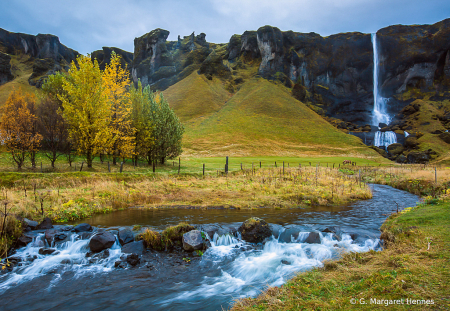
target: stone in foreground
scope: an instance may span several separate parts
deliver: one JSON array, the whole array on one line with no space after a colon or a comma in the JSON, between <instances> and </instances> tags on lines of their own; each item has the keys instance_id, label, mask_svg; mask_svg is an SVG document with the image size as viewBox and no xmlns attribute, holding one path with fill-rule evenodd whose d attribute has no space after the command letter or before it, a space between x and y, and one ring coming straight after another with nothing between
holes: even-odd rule
<instances>
[{"instance_id":1,"label":"stone in foreground","mask_svg":"<svg viewBox=\"0 0 450 311\"><path fill-rule=\"evenodd\" d=\"M92 252L99 252L105 249L109 248L114 245L115 241L115 236L112 234L108 232L101 232L92 237L89 243L89 246Z\"/></svg>"},{"instance_id":2,"label":"stone in foreground","mask_svg":"<svg viewBox=\"0 0 450 311\"><path fill-rule=\"evenodd\" d=\"M195 250L199 250L203 249L203 244L204 246L203 239L201 233L201 231L197 230L193 230L184 234L182 239L183 243L183 246L184 250L191 252Z\"/></svg>"},{"instance_id":3,"label":"stone in foreground","mask_svg":"<svg viewBox=\"0 0 450 311\"><path fill-rule=\"evenodd\" d=\"M239 228L238 230L241 234L242 238L246 241L252 243L258 243L263 241L272 235L269 225L262 219L253 217L244 222Z\"/></svg>"},{"instance_id":4,"label":"stone in foreground","mask_svg":"<svg viewBox=\"0 0 450 311\"><path fill-rule=\"evenodd\" d=\"M75 226L73 230L78 233L79 232L85 232L92 231L92 229L91 225L86 223L81 223L83 224L80 224L76 226Z\"/></svg>"},{"instance_id":5,"label":"stone in foreground","mask_svg":"<svg viewBox=\"0 0 450 311\"><path fill-rule=\"evenodd\" d=\"M129 229L123 229L118 232L118 238L121 245L124 245L130 243L134 241L134 236L131 230Z\"/></svg>"},{"instance_id":6,"label":"stone in foreground","mask_svg":"<svg viewBox=\"0 0 450 311\"><path fill-rule=\"evenodd\" d=\"M134 254L141 255L144 253L145 249L143 241L141 240L142 241L133 242L125 244L122 248L122 253Z\"/></svg>"}]
</instances>

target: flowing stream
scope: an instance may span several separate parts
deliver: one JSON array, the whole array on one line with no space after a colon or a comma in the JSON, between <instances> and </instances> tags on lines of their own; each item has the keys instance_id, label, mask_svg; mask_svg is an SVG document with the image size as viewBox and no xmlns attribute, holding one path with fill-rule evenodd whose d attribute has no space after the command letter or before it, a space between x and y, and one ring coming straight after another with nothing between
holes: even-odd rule
<instances>
[{"instance_id":1,"label":"flowing stream","mask_svg":"<svg viewBox=\"0 0 450 311\"><path fill-rule=\"evenodd\" d=\"M184 220L207 232L214 227L215 233L210 236L211 246L200 258L188 253L146 251L141 260L141 264L135 267L115 268L115 263L122 255L120 244L116 242L107 253L87 257L89 237L72 232L68 241L51 246L57 250L49 255L40 254L38 250L47 244L43 232L36 232L33 242L18 250L13 256L22 260L12 272L0 274L0 305L2 310L152 310L219 310L230 307L234 299L256 295L267 286L280 286L298 272L322 266L323 260L338 258L340 254L350 251L361 252L380 249L379 228L389 214L397 210L396 202L403 208L415 205L419 198L415 195L386 186L372 185L374 194L372 199L340 207L323 207L283 209L230 210L160 209L153 210L133 209L93 217L87 221L101 230L108 230L114 233L119 229L137 224L160 229ZM265 244L252 245L243 241L236 230L242 222L252 216L260 217L270 224L273 235ZM319 232L320 244L304 243L310 232ZM339 233L335 235L323 229L330 226L339 226Z\"/></svg>"}]
</instances>

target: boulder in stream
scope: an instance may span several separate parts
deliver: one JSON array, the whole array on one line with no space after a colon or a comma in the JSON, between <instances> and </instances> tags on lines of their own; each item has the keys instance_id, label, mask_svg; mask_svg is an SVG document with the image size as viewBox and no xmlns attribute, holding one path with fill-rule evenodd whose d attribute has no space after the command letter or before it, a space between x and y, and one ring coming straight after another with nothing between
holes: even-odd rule
<instances>
[{"instance_id":1,"label":"boulder in stream","mask_svg":"<svg viewBox=\"0 0 450 311\"><path fill-rule=\"evenodd\" d=\"M118 232L118 238L121 245L124 245L130 243L134 241L134 236L133 232L129 229L123 229Z\"/></svg>"},{"instance_id":2,"label":"boulder in stream","mask_svg":"<svg viewBox=\"0 0 450 311\"><path fill-rule=\"evenodd\" d=\"M26 225L28 227L32 230L35 230L38 226L39 225L37 221L30 220L26 218L24 218L23 221Z\"/></svg>"},{"instance_id":3,"label":"boulder in stream","mask_svg":"<svg viewBox=\"0 0 450 311\"><path fill-rule=\"evenodd\" d=\"M304 242L306 243L313 244L319 244L321 243L320 234L317 232L310 232L310 233Z\"/></svg>"},{"instance_id":4,"label":"boulder in stream","mask_svg":"<svg viewBox=\"0 0 450 311\"><path fill-rule=\"evenodd\" d=\"M53 228L52 222L50 218L46 217L37 227L37 229L49 229Z\"/></svg>"},{"instance_id":5,"label":"boulder in stream","mask_svg":"<svg viewBox=\"0 0 450 311\"><path fill-rule=\"evenodd\" d=\"M126 260L131 266L135 266L140 263L140 259L138 255L133 253L133 254L128 255Z\"/></svg>"},{"instance_id":6,"label":"boulder in stream","mask_svg":"<svg viewBox=\"0 0 450 311\"><path fill-rule=\"evenodd\" d=\"M261 242L272 235L269 225L262 219L253 217L244 222L239 228L238 230L241 234L242 238L246 241L252 243L257 243Z\"/></svg>"},{"instance_id":7,"label":"boulder in stream","mask_svg":"<svg viewBox=\"0 0 450 311\"><path fill-rule=\"evenodd\" d=\"M17 240L17 244L19 247L23 247L27 246L27 244L31 243L33 241L33 237L28 235L24 234Z\"/></svg>"},{"instance_id":8,"label":"boulder in stream","mask_svg":"<svg viewBox=\"0 0 450 311\"><path fill-rule=\"evenodd\" d=\"M142 255L144 252L145 250L144 243L141 239L141 241L138 241L125 244L122 248L122 253L133 254Z\"/></svg>"},{"instance_id":9,"label":"boulder in stream","mask_svg":"<svg viewBox=\"0 0 450 311\"><path fill-rule=\"evenodd\" d=\"M51 246L54 239L55 235L59 233L60 232L56 229L49 229L45 231L45 238L48 244Z\"/></svg>"},{"instance_id":10,"label":"boulder in stream","mask_svg":"<svg viewBox=\"0 0 450 311\"><path fill-rule=\"evenodd\" d=\"M102 232L97 234L92 237L89 243L89 246L92 252L99 252L105 249L109 248L114 245L115 241L115 236L108 232Z\"/></svg>"},{"instance_id":11,"label":"boulder in stream","mask_svg":"<svg viewBox=\"0 0 450 311\"><path fill-rule=\"evenodd\" d=\"M56 250L57 249L49 248L40 248L39 250L39 254L42 255L49 255L53 254Z\"/></svg>"},{"instance_id":12,"label":"boulder in stream","mask_svg":"<svg viewBox=\"0 0 450 311\"><path fill-rule=\"evenodd\" d=\"M184 250L191 252L195 250L199 250L203 249L204 243L201 231L197 230L193 230L184 234L182 239L183 245Z\"/></svg>"},{"instance_id":13,"label":"boulder in stream","mask_svg":"<svg viewBox=\"0 0 450 311\"><path fill-rule=\"evenodd\" d=\"M80 224L76 226L75 226L73 230L78 233L79 232L85 232L92 231L92 227L91 225L86 223L81 223L83 224Z\"/></svg>"}]
</instances>

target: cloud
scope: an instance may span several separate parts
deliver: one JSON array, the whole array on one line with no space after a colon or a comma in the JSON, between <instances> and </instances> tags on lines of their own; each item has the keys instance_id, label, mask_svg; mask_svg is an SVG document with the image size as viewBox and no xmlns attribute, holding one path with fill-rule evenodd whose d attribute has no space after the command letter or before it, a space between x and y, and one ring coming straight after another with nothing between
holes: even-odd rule
<instances>
[{"instance_id":1,"label":"cloud","mask_svg":"<svg viewBox=\"0 0 450 311\"><path fill-rule=\"evenodd\" d=\"M120 0L68 0L64 1L56 0L16 0L8 3L0 13L1 27L10 31L34 34L41 33L50 33L59 36L62 43L84 54L89 53L104 46L114 46L133 52L133 40L156 28L162 28L170 31L169 40L176 40L178 35L185 36L193 32L205 32L209 42L226 43L234 33L241 34L247 30L255 30L264 25L272 25L284 30L291 30L299 32L316 32L322 35L351 31L374 32L378 29L393 24L412 24L433 23L448 17L450 10L450 1L436 0L423 1L415 0L380 0L376 1L364 0L225 0L196 0L192 1L178 0L155 1L135 0L126 1Z\"/></svg>"}]
</instances>

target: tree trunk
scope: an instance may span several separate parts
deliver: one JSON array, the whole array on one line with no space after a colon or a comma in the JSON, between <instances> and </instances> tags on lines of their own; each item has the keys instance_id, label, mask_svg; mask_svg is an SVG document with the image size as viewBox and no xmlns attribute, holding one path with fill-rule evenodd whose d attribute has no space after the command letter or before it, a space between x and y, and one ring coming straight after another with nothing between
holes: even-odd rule
<instances>
[{"instance_id":1,"label":"tree trunk","mask_svg":"<svg viewBox=\"0 0 450 311\"><path fill-rule=\"evenodd\" d=\"M163 166L165 163L165 157L161 157L160 162Z\"/></svg>"},{"instance_id":2,"label":"tree trunk","mask_svg":"<svg viewBox=\"0 0 450 311\"><path fill-rule=\"evenodd\" d=\"M86 159L88 167L88 168L92 168L92 161L93 163L92 155L92 151L90 150L87 151Z\"/></svg>"}]
</instances>

